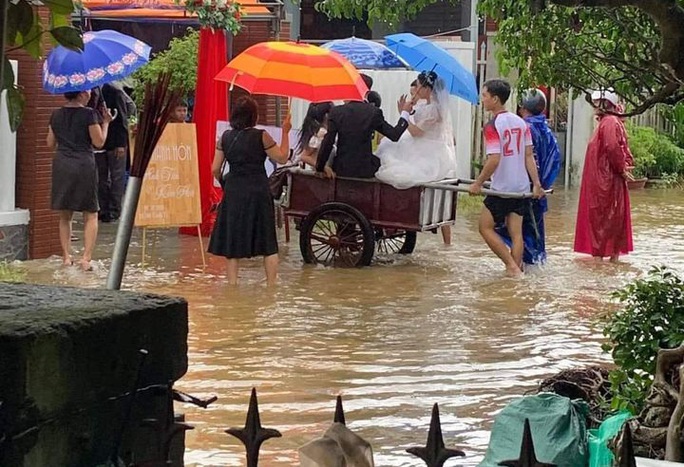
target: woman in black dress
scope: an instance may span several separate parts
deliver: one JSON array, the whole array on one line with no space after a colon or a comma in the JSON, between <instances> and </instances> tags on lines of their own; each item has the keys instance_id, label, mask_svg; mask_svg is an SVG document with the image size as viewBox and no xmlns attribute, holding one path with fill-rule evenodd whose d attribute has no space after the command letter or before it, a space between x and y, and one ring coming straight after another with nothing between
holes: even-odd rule
<instances>
[{"instance_id":1,"label":"woman in black dress","mask_svg":"<svg viewBox=\"0 0 684 467\"><path fill-rule=\"evenodd\" d=\"M97 170L94 158L94 148L101 148L106 140L109 124L113 118L109 111L104 109L102 116L95 110L86 106L90 99L90 91L65 93L67 102L63 107L54 111L51 117L46 141L49 148L56 150L52 166L51 209L59 211L59 232L64 265L72 265L71 252L72 219L74 211L82 212L84 219L84 248L81 264L83 270L92 270L91 261L96 240L98 227Z\"/></svg>"},{"instance_id":2,"label":"woman in black dress","mask_svg":"<svg viewBox=\"0 0 684 467\"><path fill-rule=\"evenodd\" d=\"M267 283L272 286L277 279L278 263L278 250L273 199L270 190L264 164L267 157L278 163L284 164L288 160L289 150L289 132L291 128L289 116L283 124L283 136L279 147L267 132L254 128L257 122L258 110L257 104L251 97L241 97L236 102L230 116L231 129L224 132L217 145L212 171L215 178L221 182L224 190L223 198L209 244L209 253L228 258L228 282L232 285L237 284L238 277L239 259L263 255ZM224 180L222 170L225 160L229 166L229 171Z\"/></svg>"}]
</instances>

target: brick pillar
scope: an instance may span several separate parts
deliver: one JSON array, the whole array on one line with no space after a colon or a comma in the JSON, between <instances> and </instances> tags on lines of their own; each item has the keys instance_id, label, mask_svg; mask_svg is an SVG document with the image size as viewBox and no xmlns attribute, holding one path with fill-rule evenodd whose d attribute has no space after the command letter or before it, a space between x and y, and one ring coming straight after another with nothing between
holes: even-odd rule
<instances>
[{"instance_id":1,"label":"brick pillar","mask_svg":"<svg viewBox=\"0 0 684 467\"><path fill-rule=\"evenodd\" d=\"M50 210L51 173L53 152L47 148L45 140L50 116L53 110L61 106L64 101L62 95L50 95L42 89L42 60L35 60L23 51L15 51L8 54L9 58L18 61L18 84L23 90L26 102L23 120L17 132L17 158L16 199L17 207L30 210L29 239L29 259L44 258L61 252L58 231L58 217L56 212ZM49 10L43 6L37 9L44 25L49 23ZM48 34L43 36L43 50L45 57L52 47Z\"/></svg>"}]
</instances>

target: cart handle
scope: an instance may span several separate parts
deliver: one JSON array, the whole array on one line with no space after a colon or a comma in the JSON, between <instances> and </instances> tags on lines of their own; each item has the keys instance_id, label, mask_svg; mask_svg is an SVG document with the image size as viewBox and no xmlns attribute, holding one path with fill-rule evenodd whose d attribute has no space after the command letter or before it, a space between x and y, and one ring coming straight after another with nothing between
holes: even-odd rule
<instances>
[{"instance_id":1,"label":"cart handle","mask_svg":"<svg viewBox=\"0 0 684 467\"><path fill-rule=\"evenodd\" d=\"M451 180L446 180L443 182L449 182L453 183L454 182L457 184L471 184L475 182L475 180L471 179L449 179ZM486 181L482 184L484 188L490 188L491 186L491 181ZM551 188L550 189L546 189L543 191L547 194L553 194L555 189Z\"/></svg>"},{"instance_id":2,"label":"cart handle","mask_svg":"<svg viewBox=\"0 0 684 467\"><path fill-rule=\"evenodd\" d=\"M442 182L426 183L419 185L422 187L442 190L456 192L469 192L469 188L464 186L460 186L459 183L468 184L473 184L473 180L468 181L460 179L455 181L450 181L446 180ZM489 196L494 196L502 198L521 199L530 199L534 197L533 193L529 192L522 193L512 192L504 192L485 188L481 190L481 194ZM546 194L553 194L553 188L548 190L544 190Z\"/></svg>"}]
</instances>

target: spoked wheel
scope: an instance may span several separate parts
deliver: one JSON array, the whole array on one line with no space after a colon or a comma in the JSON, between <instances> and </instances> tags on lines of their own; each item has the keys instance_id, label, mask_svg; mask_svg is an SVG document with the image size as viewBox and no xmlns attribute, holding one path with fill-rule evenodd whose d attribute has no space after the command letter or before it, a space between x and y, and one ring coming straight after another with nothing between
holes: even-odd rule
<instances>
[{"instance_id":1,"label":"spoked wheel","mask_svg":"<svg viewBox=\"0 0 684 467\"><path fill-rule=\"evenodd\" d=\"M300 228L300 249L305 263L317 263L329 266L356 267L369 265L373 257L375 246L375 236L371 225L364 215L351 206L343 203L331 202L322 205L310 212L308 216L303 219Z\"/></svg>"},{"instance_id":2,"label":"spoked wheel","mask_svg":"<svg viewBox=\"0 0 684 467\"><path fill-rule=\"evenodd\" d=\"M417 233L413 231L398 230L392 229L378 229L376 232L376 251L380 254L411 254L415 248L417 237Z\"/></svg>"}]
</instances>

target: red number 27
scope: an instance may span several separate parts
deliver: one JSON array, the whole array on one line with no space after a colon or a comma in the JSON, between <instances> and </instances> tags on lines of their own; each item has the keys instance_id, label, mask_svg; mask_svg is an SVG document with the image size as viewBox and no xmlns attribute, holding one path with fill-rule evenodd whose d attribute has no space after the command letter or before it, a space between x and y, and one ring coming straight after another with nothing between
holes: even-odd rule
<instances>
[{"instance_id":1,"label":"red number 27","mask_svg":"<svg viewBox=\"0 0 684 467\"><path fill-rule=\"evenodd\" d=\"M510 129L506 129L503 134L504 138L504 156L510 156L514 155L514 151L511 145L513 137L515 138L514 147L517 147L517 152L519 155L522 151L521 146L522 134L522 130L519 128L514 128Z\"/></svg>"}]
</instances>

